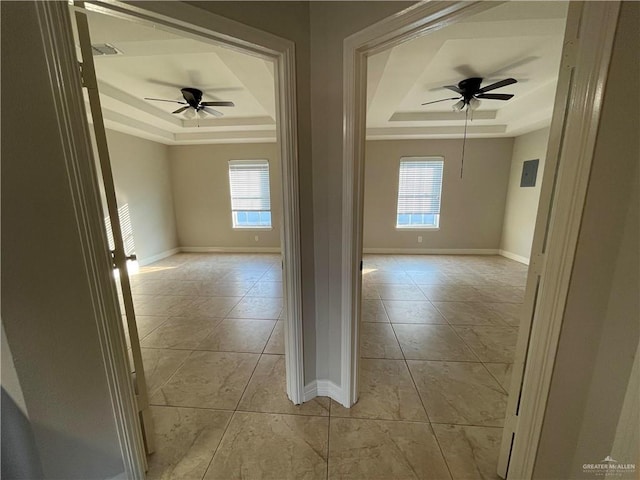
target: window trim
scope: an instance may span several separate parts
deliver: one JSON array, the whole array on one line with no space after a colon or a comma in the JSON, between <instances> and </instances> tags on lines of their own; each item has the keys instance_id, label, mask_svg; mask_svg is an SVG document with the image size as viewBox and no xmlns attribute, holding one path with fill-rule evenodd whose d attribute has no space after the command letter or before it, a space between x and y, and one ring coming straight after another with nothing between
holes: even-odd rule
<instances>
[{"instance_id":1,"label":"window trim","mask_svg":"<svg viewBox=\"0 0 640 480\"><path fill-rule=\"evenodd\" d=\"M399 231L409 231L423 230L429 232L440 231L442 192L444 173L444 156L406 156L399 159L397 171L398 175L396 195L395 229ZM434 214L436 217L435 225L420 224L400 225L398 223L398 210L400 206L400 175L403 162L407 163L418 162L437 162L441 164L441 177L439 194L440 198L438 208L438 213Z\"/></svg>"}]
</instances>

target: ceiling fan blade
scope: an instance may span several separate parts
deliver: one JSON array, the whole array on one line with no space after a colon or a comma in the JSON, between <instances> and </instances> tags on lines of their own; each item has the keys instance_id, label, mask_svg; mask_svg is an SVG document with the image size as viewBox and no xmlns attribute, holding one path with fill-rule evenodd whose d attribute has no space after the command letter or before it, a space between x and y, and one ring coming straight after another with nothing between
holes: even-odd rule
<instances>
[{"instance_id":1,"label":"ceiling fan blade","mask_svg":"<svg viewBox=\"0 0 640 480\"><path fill-rule=\"evenodd\" d=\"M175 84L161 80L156 79L152 78L147 78L146 81L153 84L170 87L177 89L181 89L184 85Z\"/></svg>"},{"instance_id":2,"label":"ceiling fan blade","mask_svg":"<svg viewBox=\"0 0 640 480\"><path fill-rule=\"evenodd\" d=\"M181 101L173 100L161 99L144 97L145 100L159 101L172 103L176 103L185 105L188 103Z\"/></svg>"},{"instance_id":3,"label":"ceiling fan blade","mask_svg":"<svg viewBox=\"0 0 640 480\"><path fill-rule=\"evenodd\" d=\"M475 77L480 77L479 73L473 68L470 65L466 64L462 64L453 68L460 76L464 78Z\"/></svg>"},{"instance_id":4,"label":"ceiling fan blade","mask_svg":"<svg viewBox=\"0 0 640 480\"><path fill-rule=\"evenodd\" d=\"M200 99L195 97L194 93L187 88L182 88L181 91L184 97L188 104L192 105L197 106L198 103Z\"/></svg>"},{"instance_id":5,"label":"ceiling fan blade","mask_svg":"<svg viewBox=\"0 0 640 480\"><path fill-rule=\"evenodd\" d=\"M453 97L451 98L447 98L434 101L423 103L420 105L426 105L441 102L443 101L456 100L460 99L460 97Z\"/></svg>"},{"instance_id":6,"label":"ceiling fan blade","mask_svg":"<svg viewBox=\"0 0 640 480\"><path fill-rule=\"evenodd\" d=\"M200 105L205 106L216 106L233 107L235 106L234 102L228 101L204 101L206 102L201 102Z\"/></svg>"},{"instance_id":7,"label":"ceiling fan blade","mask_svg":"<svg viewBox=\"0 0 640 480\"><path fill-rule=\"evenodd\" d=\"M462 95L463 93L461 89L457 86L453 85L446 85L442 88L446 88L455 92Z\"/></svg>"},{"instance_id":8,"label":"ceiling fan blade","mask_svg":"<svg viewBox=\"0 0 640 480\"><path fill-rule=\"evenodd\" d=\"M516 83L518 81L512 78L508 78L506 79L505 79L479 89L477 93L485 93L492 90Z\"/></svg>"},{"instance_id":9,"label":"ceiling fan blade","mask_svg":"<svg viewBox=\"0 0 640 480\"><path fill-rule=\"evenodd\" d=\"M202 110L217 117L221 117L225 115L221 112L211 108L204 106L203 105Z\"/></svg>"},{"instance_id":10,"label":"ceiling fan blade","mask_svg":"<svg viewBox=\"0 0 640 480\"><path fill-rule=\"evenodd\" d=\"M516 60L505 65L497 70L490 73L485 76L487 77L494 77L503 76L510 71L515 69L519 67L530 63L539 59L539 56L527 56L529 57L519 58ZM522 78L518 79L521 83Z\"/></svg>"},{"instance_id":11,"label":"ceiling fan blade","mask_svg":"<svg viewBox=\"0 0 640 480\"><path fill-rule=\"evenodd\" d=\"M474 97L481 99L503 100L508 100L510 99L515 95L511 94L490 94L480 93L482 94L478 94Z\"/></svg>"},{"instance_id":12,"label":"ceiling fan blade","mask_svg":"<svg viewBox=\"0 0 640 480\"><path fill-rule=\"evenodd\" d=\"M191 107L188 105L183 107L182 107L172 112L174 114L176 114L181 113Z\"/></svg>"}]
</instances>

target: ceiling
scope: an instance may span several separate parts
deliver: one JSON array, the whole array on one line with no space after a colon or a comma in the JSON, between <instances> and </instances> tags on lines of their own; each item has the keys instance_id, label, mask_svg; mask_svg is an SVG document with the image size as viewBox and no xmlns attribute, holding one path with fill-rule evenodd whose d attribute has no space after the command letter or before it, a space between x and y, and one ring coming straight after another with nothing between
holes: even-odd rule
<instances>
[{"instance_id":1,"label":"ceiling","mask_svg":"<svg viewBox=\"0 0 640 480\"><path fill-rule=\"evenodd\" d=\"M167 144L189 144L243 142L276 142L276 116L274 66L270 61L190 38L185 38L156 27L128 21L96 13L89 13L89 25L92 45L108 43L120 52L115 55L93 55L105 124L109 128ZM203 91L203 101L233 101L236 107L214 107L225 116L202 115L191 118L184 114L171 114L182 105L174 103L145 100L145 97L184 101L180 89L184 87L194 87Z\"/></svg>"},{"instance_id":2,"label":"ceiling","mask_svg":"<svg viewBox=\"0 0 640 480\"><path fill-rule=\"evenodd\" d=\"M507 2L465 20L397 46L369 58L368 87L367 139L442 138L463 136L466 112L453 112L452 107L456 100L422 106L423 103L457 96L453 92L442 87L455 84L468 77L484 77L483 86L508 77L514 77L519 83L495 90L491 93L510 93L515 95L510 101L482 100L468 125L467 132L470 137L514 137L549 125L551 120L566 18L567 2Z\"/></svg>"},{"instance_id":3,"label":"ceiling","mask_svg":"<svg viewBox=\"0 0 640 480\"><path fill-rule=\"evenodd\" d=\"M442 87L472 76L484 77L483 85L508 77L516 78L519 83L497 90L493 93L512 93L516 96L507 102L484 100L474 113L467 130L470 137L513 137L550 125L567 8L566 2L508 2L452 25L369 57L367 139L452 138L463 136L465 113L451 110L453 101L421 106L425 102L456 96ZM273 62L191 38L186 38L152 25L131 22L97 13L89 13L89 21L92 44L108 43L120 52L116 55L94 56L105 124L109 128L167 144L275 142L276 138L276 108ZM236 107L215 107L225 115L220 118L210 115L190 119L184 114L171 114L181 105L144 99L148 97L182 101L181 87L196 87L204 92L203 101L231 100Z\"/></svg>"}]
</instances>

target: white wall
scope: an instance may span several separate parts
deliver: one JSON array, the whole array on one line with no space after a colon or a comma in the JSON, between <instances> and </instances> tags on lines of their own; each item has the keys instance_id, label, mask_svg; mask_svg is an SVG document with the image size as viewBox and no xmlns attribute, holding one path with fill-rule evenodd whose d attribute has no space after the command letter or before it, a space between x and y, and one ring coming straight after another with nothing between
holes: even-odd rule
<instances>
[{"instance_id":1,"label":"white wall","mask_svg":"<svg viewBox=\"0 0 640 480\"><path fill-rule=\"evenodd\" d=\"M130 213L137 256L140 264L144 265L172 252L178 245L172 188L168 146L115 131L107 130L107 139L119 207L128 204Z\"/></svg>"},{"instance_id":2,"label":"white wall","mask_svg":"<svg viewBox=\"0 0 640 480\"><path fill-rule=\"evenodd\" d=\"M460 178L461 152L461 140L398 140L370 141L366 142L364 210L364 251L391 253L442 250L485 250L497 253L500 243L508 178L513 144L513 138L496 139L467 139L463 178ZM396 229L396 220L399 166L400 158L407 156L442 156L444 161L440 224L439 229ZM422 243L418 243L418 236L422 236Z\"/></svg>"},{"instance_id":3,"label":"white wall","mask_svg":"<svg viewBox=\"0 0 640 480\"><path fill-rule=\"evenodd\" d=\"M282 211L282 193L280 163L277 143L261 144L249 144L228 144L177 146L170 146L171 174L176 214L178 240L181 247L192 248L224 248L249 250L256 248L279 249ZM265 159L269 161L270 184L272 213L272 229L233 229L232 221L228 169L228 160L244 160Z\"/></svg>"},{"instance_id":4,"label":"white wall","mask_svg":"<svg viewBox=\"0 0 640 480\"><path fill-rule=\"evenodd\" d=\"M583 463L597 463L613 452L619 422L631 422L634 417L620 418L634 363L640 362L636 355L640 334L640 224L640 147L639 143L640 119L640 100L638 87L640 76L637 52L640 3L623 1L621 9L608 81L604 93L604 100L585 206L551 386L533 478L593 478L593 474L582 472ZM640 464L637 444L634 458L613 457L619 462ZM623 478L637 478L637 471Z\"/></svg>"},{"instance_id":5,"label":"white wall","mask_svg":"<svg viewBox=\"0 0 640 480\"><path fill-rule=\"evenodd\" d=\"M545 128L520 136L515 139L513 150L504 218L502 237L500 247L504 254L512 258L528 262L530 255L540 193L541 182L545 164L546 152L550 128ZM534 187L520 187L520 183L524 161L539 159L536 183Z\"/></svg>"}]
</instances>

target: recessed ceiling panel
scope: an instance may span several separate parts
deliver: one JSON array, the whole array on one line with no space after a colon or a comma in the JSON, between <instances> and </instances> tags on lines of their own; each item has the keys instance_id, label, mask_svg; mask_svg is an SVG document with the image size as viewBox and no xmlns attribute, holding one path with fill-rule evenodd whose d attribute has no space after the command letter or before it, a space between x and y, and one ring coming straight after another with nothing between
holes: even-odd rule
<instances>
[{"instance_id":1,"label":"recessed ceiling panel","mask_svg":"<svg viewBox=\"0 0 640 480\"><path fill-rule=\"evenodd\" d=\"M275 88L273 64L263 59L192 38L181 37L177 31L166 31L158 26L116 18L92 12L89 16L91 42L111 45L117 49L118 55L94 56L100 93L107 123L111 128L168 143L206 143L208 133L211 143L223 142L227 131L230 142L242 141L243 134L248 142L266 138L275 139ZM209 113L188 108L179 113L171 113L186 105L181 89L186 87L200 89L203 93L201 101L231 101L235 106L209 106ZM223 116L211 115L211 109L221 112ZM169 100L165 102L144 99L146 98Z\"/></svg>"},{"instance_id":2,"label":"recessed ceiling panel","mask_svg":"<svg viewBox=\"0 0 640 480\"><path fill-rule=\"evenodd\" d=\"M514 94L509 100L483 99L475 105L477 114L473 120L477 126L501 125L499 136L515 136L550 124L562 49L567 2L508 2L465 20L410 41L372 57L368 77L370 87L367 120L369 138L388 138L404 127L411 127L414 134L420 126L424 127L425 138L434 138L437 132L444 136L455 135L465 120L465 111L451 115L452 107L461 96L444 86L457 84L468 77L482 77L482 87L510 77L515 78L517 83L497 89L491 94ZM489 111L495 112L493 120L480 113ZM453 99L427 105L421 104L442 99Z\"/></svg>"}]
</instances>

